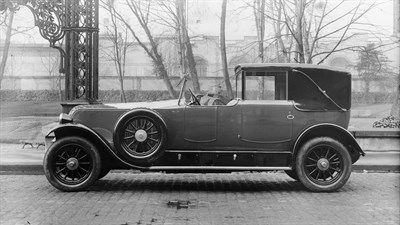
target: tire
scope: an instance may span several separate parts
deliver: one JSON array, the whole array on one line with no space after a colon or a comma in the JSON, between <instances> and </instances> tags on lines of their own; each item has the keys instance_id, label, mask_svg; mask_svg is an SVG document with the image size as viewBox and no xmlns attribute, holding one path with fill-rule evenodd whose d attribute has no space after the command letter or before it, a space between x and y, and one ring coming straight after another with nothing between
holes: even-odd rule
<instances>
[{"instance_id":1,"label":"tire","mask_svg":"<svg viewBox=\"0 0 400 225\"><path fill-rule=\"evenodd\" d=\"M55 142L46 152L44 158L44 171L46 177L52 186L62 191L79 191L84 190L92 185L98 179L101 169L101 158L99 153L95 146L92 143L85 139L80 137L65 137Z\"/></svg>"},{"instance_id":2,"label":"tire","mask_svg":"<svg viewBox=\"0 0 400 225\"><path fill-rule=\"evenodd\" d=\"M328 192L335 191L342 187L346 183L350 176L352 169L352 163L350 155L346 148L339 142L329 137L317 137L319 138L314 138L308 141L300 148L296 158L296 170L299 179L305 187L311 191L318 192Z\"/></svg>"},{"instance_id":3,"label":"tire","mask_svg":"<svg viewBox=\"0 0 400 225\"><path fill-rule=\"evenodd\" d=\"M145 109L128 112L123 115L116 125L113 138L115 146L119 154L129 162L136 165L143 166L150 166L155 161L164 153L164 149L167 142L167 129L164 121L158 113Z\"/></svg>"},{"instance_id":4,"label":"tire","mask_svg":"<svg viewBox=\"0 0 400 225\"><path fill-rule=\"evenodd\" d=\"M295 169L291 170L284 170L285 173L291 178L297 181L299 180L297 173Z\"/></svg>"}]
</instances>

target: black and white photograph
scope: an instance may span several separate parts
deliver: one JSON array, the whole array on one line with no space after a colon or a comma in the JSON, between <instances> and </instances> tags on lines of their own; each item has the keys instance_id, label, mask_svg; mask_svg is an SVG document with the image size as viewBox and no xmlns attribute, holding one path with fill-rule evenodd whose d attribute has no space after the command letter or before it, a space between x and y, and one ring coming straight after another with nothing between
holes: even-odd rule
<instances>
[{"instance_id":1,"label":"black and white photograph","mask_svg":"<svg viewBox=\"0 0 400 225\"><path fill-rule=\"evenodd\" d=\"M400 218L400 0L0 0L0 225L7 225L209 225L231 224L266 225L399 225Z\"/></svg>"}]
</instances>

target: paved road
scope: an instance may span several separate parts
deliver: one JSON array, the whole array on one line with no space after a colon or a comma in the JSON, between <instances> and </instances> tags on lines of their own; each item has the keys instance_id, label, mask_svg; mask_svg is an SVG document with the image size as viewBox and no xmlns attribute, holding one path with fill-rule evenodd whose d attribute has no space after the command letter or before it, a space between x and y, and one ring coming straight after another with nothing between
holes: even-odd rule
<instances>
[{"instance_id":1,"label":"paved road","mask_svg":"<svg viewBox=\"0 0 400 225\"><path fill-rule=\"evenodd\" d=\"M307 192L300 183L293 181L283 173L246 173L224 174L163 174L155 173L143 174L111 173L94 185L89 192L67 193L58 191L49 185L43 175L0 175L1 200L0 205L0 224L139 224L241 224L372 224L399 224L399 195L400 173L353 173L348 183L337 193L315 193Z\"/></svg>"}]
</instances>

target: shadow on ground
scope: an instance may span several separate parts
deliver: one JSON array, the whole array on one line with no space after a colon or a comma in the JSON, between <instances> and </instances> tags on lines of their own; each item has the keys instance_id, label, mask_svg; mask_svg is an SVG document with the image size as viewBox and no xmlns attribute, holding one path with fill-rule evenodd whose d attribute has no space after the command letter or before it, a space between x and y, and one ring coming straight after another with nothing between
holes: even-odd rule
<instances>
[{"instance_id":1,"label":"shadow on ground","mask_svg":"<svg viewBox=\"0 0 400 225\"><path fill-rule=\"evenodd\" d=\"M137 191L198 191L223 192L266 192L279 191L302 192L307 191L301 183L290 178L281 172L271 172L267 173L254 173L232 174L229 173L225 175L217 174L208 174L204 175L192 174L157 174L147 175L146 173L142 174L124 174L122 179L113 179L114 175L108 175L102 179L97 181L94 185L90 187L90 191L102 192L111 190L116 191L128 191L132 190ZM348 190L346 187L339 190L344 191Z\"/></svg>"}]
</instances>

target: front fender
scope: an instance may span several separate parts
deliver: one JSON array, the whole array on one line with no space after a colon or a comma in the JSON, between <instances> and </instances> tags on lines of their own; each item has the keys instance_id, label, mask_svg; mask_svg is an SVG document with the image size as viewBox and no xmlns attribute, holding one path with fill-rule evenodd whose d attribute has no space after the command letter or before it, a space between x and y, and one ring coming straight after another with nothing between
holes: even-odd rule
<instances>
[{"instance_id":1,"label":"front fender","mask_svg":"<svg viewBox=\"0 0 400 225\"><path fill-rule=\"evenodd\" d=\"M94 144L96 145L102 156L107 155L129 167L142 170L146 168L130 164L119 157L114 151L112 146L100 135L93 130L86 126L81 124L63 124L54 128L48 132L45 136L45 140L46 152L50 146L59 139L68 136L77 136L81 137L86 138Z\"/></svg>"},{"instance_id":2,"label":"front fender","mask_svg":"<svg viewBox=\"0 0 400 225\"><path fill-rule=\"evenodd\" d=\"M352 159L352 163L355 163L359 159L360 155L365 156L365 152L361 148L352 134L347 130L337 125L328 123L322 123L324 124L319 124L311 126L302 131L298 136L292 148L293 156L294 160L298 150L307 140L316 137L320 137L324 136L331 137L341 142L348 149Z\"/></svg>"}]
</instances>

